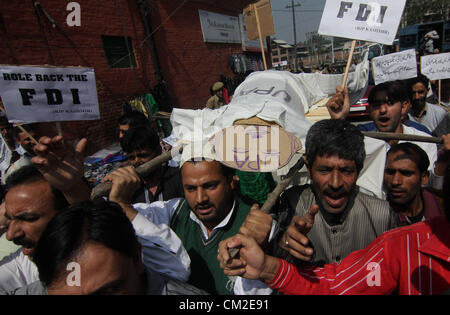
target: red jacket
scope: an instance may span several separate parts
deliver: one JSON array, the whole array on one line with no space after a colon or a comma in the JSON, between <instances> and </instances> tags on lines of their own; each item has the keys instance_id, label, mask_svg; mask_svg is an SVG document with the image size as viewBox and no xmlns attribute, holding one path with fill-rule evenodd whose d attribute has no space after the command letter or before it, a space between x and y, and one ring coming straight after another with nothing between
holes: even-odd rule
<instances>
[{"instance_id":1,"label":"red jacket","mask_svg":"<svg viewBox=\"0 0 450 315\"><path fill-rule=\"evenodd\" d=\"M340 264L327 264L323 268L311 267L298 268L280 259L281 263L277 275L269 286L286 294L387 294L394 292L404 295L433 294L441 294L450 289L450 224L446 217L440 216L430 220L388 231L381 235L364 249L354 252L342 260Z\"/></svg>"}]
</instances>

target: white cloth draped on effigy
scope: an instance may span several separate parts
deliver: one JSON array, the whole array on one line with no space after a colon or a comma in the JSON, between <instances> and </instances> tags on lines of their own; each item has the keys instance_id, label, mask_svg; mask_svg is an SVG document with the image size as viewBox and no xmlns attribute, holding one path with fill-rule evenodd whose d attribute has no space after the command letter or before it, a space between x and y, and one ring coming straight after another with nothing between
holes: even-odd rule
<instances>
[{"instance_id":1,"label":"white cloth draped on effigy","mask_svg":"<svg viewBox=\"0 0 450 315\"><path fill-rule=\"evenodd\" d=\"M171 115L171 121L173 128L172 135L181 143L188 144L209 142L207 157L211 157L211 151L218 150L214 145L215 134L225 135L219 132L232 126L240 125L253 126L253 128L243 128L244 132L236 131L233 136L239 138L238 134L255 133L254 125L259 125L256 138L261 138L261 130L266 134L270 133L270 129L261 129L263 127L280 128L278 146L278 154L290 157L288 161L283 157L278 159L277 167L270 170L276 179L287 174L289 170L298 160L304 152L304 145L307 132L313 123L304 116L316 107L318 103L336 93L336 87L342 84L344 74L333 74L307 73L295 74L285 71L268 70L252 73L235 90L232 101L227 105L215 110L207 109L196 110L174 109ZM379 171L384 169L386 146L384 141L365 137L366 159L364 167L358 180L358 185L366 192L381 198L383 173ZM363 62L357 65L354 72L349 72L347 85L352 103L362 97L367 87L369 70L369 63L366 57ZM255 146L259 158L265 154L265 160L274 151L273 147L259 144ZM201 156L198 151L201 145L195 150L183 150L183 160ZM308 181L305 169L303 167L294 183L304 183ZM242 148L236 146L237 139L234 151L236 156ZM247 138L246 146L247 152L250 146ZM266 171L261 168L253 171Z\"/></svg>"}]
</instances>

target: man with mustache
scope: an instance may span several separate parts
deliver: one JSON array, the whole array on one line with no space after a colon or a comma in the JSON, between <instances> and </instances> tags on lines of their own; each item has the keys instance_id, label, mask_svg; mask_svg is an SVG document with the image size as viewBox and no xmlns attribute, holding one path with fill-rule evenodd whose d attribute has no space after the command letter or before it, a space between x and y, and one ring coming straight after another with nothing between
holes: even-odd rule
<instances>
[{"instance_id":1,"label":"man with mustache","mask_svg":"<svg viewBox=\"0 0 450 315\"><path fill-rule=\"evenodd\" d=\"M446 110L439 106L426 102L427 94L429 90L429 79L420 73L416 78L411 79L409 82L409 89L411 94L412 104L411 110L408 115L409 115L410 120L421 124L427 127L429 130L433 132L446 115Z\"/></svg>"},{"instance_id":2,"label":"man with mustache","mask_svg":"<svg viewBox=\"0 0 450 315\"><path fill-rule=\"evenodd\" d=\"M384 174L384 186L390 206L398 214L400 221L400 225L408 225L430 219L436 216L444 215L443 209L441 209L439 202L433 193L423 186L427 183L429 174L428 169L429 162L427 154L421 148L414 144L406 142L392 146L387 155L387 159Z\"/></svg>"},{"instance_id":3,"label":"man with mustache","mask_svg":"<svg viewBox=\"0 0 450 315\"><path fill-rule=\"evenodd\" d=\"M138 203L131 205L130 201L133 189L129 187L139 185L140 180L135 170L131 167L126 167L115 171L105 180L110 180L117 189L110 192L110 199L120 204L125 211L136 210L150 221L159 226L169 226L178 236L181 240L190 257L191 263L191 273L188 283L211 294L222 294L229 295L235 292L235 280L224 275L216 258L219 242L237 233L252 236L263 246L267 245L274 221L271 216L260 211L257 204L251 206L243 201L235 192L235 183L233 178L235 171L225 166L216 160L213 154L198 153L190 150L196 145L184 147L180 166L185 198L177 198L166 201L157 201L150 204L146 203ZM261 286L257 280L255 288L250 282L249 288L256 289ZM127 197L125 190L129 192Z\"/></svg>"},{"instance_id":4,"label":"man with mustache","mask_svg":"<svg viewBox=\"0 0 450 315\"><path fill-rule=\"evenodd\" d=\"M11 292L18 288L38 280L38 273L36 267L29 258L33 251L48 223L55 215L65 209L68 204L73 204L90 199L90 189L82 179L83 169L83 157L87 142L84 138L78 143L75 149L67 142L63 144L62 137L58 136L53 138L43 137L39 140L40 144L33 148L38 155L31 160L36 167L26 166L13 173L7 180L7 192L4 205L5 209L4 215L7 220L7 226L6 239L23 246L18 251L3 259L0 263L0 288L7 292ZM163 275L173 279L184 281L189 277L189 268L190 260L178 237L168 228L154 225L134 210L126 213L134 228L139 242L142 246L142 258L145 265ZM112 191L117 191L114 185Z\"/></svg>"},{"instance_id":5,"label":"man with mustache","mask_svg":"<svg viewBox=\"0 0 450 315\"><path fill-rule=\"evenodd\" d=\"M408 106L408 92L401 81L389 81L377 85L371 89L368 99L369 105L369 113L375 125L377 131L423 136L427 137L429 134L401 123L401 118L407 114ZM433 143L408 141L416 144L420 147L427 153L430 162L429 169L431 173L429 183L434 189L442 189L443 173L442 169L445 169L446 161L438 157L438 152L437 145ZM328 101L326 106L332 119L345 119L349 113L350 107L350 101L347 88L336 87L337 94ZM388 140L387 143L391 146L397 143L407 142L402 140ZM362 131L367 131L363 125L358 125L358 129Z\"/></svg>"},{"instance_id":6,"label":"man with mustache","mask_svg":"<svg viewBox=\"0 0 450 315\"><path fill-rule=\"evenodd\" d=\"M159 200L170 200L170 199L184 196L183 188L181 183L180 170L177 168L163 165L142 180L142 184L137 189L132 199L132 203L140 203L138 202L149 203ZM129 164L135 168L151 160L155 157L161 154L162 150L159 137L149 126L140 126L131 129L126 132L120 142L123 150L127 157ZM110 180L107 175L102 181Z\"/></svg>"},{"instance_id":7,"label":"man with mustache","mask_svg":"<svg viewBox=\"0 0 450 315\"><path fill-rule=\"evenodd\" d=\"M279 217L282 233L277 233L279 240L279 248L275 249L274 255L284 258L297 264L303 264L306 260L315 265L321 265L333 262L339 262L353 251L364 248L378 236L384 232L397 226L395 214L390 210L387 202L360 192L356 182L359 174L362 169L365 156L365 149L362 134L356 127L344 120L323 120L314 124L308 132L306 139L306 164L311 184L303 186L294 186L282 194L282 203L286 205L288 209L286 219ZM307 236L301 233L302 229L309 224L311 217L317 213L315 221ZM312 212L308 209L314 206Z\"/></svg>"},{"instance_id":8,"label":"man with mustache","mask_svg":"<svg viewBox=\"0 0 450 315\"><path fill-rule=\"evenodd\" d=\"M450 167L447 167L443 187L445 216L438 216L426 221L392 230L382 234L369 245L363 249L353 252L340 263L327 264L323 267L302 267L294 266L283 260L266 254L259 247L255 241L242 235L238 235L221 243L218 257L225 274L232 276L240 276L249 279L258 279L264 282L272 288L287 294L344 295L368 295L387 294L414 295L444 295L449 293L450 273L450 252L448 244L450 243ZM240 247L241 254L238 259L231 259L228 253L228 248ZM446 138L444 144L446 151L450 150L450 139ZM313 216L309 227L315 223Z\"/></svg>"}]
</instances>

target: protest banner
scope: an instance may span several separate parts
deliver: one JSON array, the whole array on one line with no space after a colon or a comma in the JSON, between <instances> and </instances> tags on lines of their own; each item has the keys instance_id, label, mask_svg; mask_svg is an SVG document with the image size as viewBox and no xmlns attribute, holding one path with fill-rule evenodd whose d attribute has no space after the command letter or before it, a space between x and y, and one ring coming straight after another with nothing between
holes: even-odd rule
<instances>
[{"instance_id":1,"label":"protest banner","mask_svg":"<svg viewBox=\"0 0 450 315\"><path fill-rule=\"evenodd\" d=\"M433 80L438 80L450 78L450 53L442 53L440 54L435 54L423 56L421 58L421 73L428 77L428 79Z\"/></svg>"},{"instance_id":2,"label":"protest banner","mask_svg":"<svg viewBox=\"0 0 450 315\"><path fill-rule=\"evenodd\" d=\"M0 69L0 93L10 122L19 123L49 122L58 121L91 120L100 119L98 101L94 71L92 68L70 67L17 66L2 65Z\"/></svg>"},{"instance_id":3,"label":"protest banner","mask_svg":"<svg viewBox=\"0 0 450 315\"><path fill-rule=\"evenodd\" d=\"M3 172L7 170L10 165L10 162L12 157L12 153L5 140L3 137L4 136L0 134L0 170Z\"/></svg>"},{"instance_id":4,"label":"protest banner","mask_svg":"<svg viewBox=\"0 0 450 315\"><path fill-rule=\"evenodd\" d=\"M345 86L352 58L356 40L361 40L381 43L389 45L393 43L399 25L406 0L391 1L387 0L359 1L361 0L349 1L345 1L327 0L324 9L319 27L318 33L321 35L341 37L353 39L352 46L350 51L342 85Z\"/></svg>"},{"instance_id":5,"label":"protest banner","mask_svg":"<svg viewBox=\"0 0 450 315\"><path fill-rule=\"evenodd\" d=\"M393 43L402 15L406 0L399 0L395 1L387 0L379 0L363 1L359 0L351 1L345 1L327 0L324 9L318 33L322 35L341 37L380 43L390 45Z\"/></svg>"},{"instance_id":6,"label":"protest banner","mask_svg":"<svg viewBox=\"0 0 450 315\"><path fill-rule=\"evenodd\" d=\"M257 25L259 20L261 35L261 37L264 37L272 35L275 33L272 13L270 1L268 0L261 0L256 3L245 8L243 12L246 27L247 35L250 40L258 39L259 37L258 29ZM258 22L256 18L256 13L255 8L257 9L258 17Z\"/></svg>"},{"instance_id":7,"label":"protest banner","mask_svg":"<svg viewBox=\"0 0 450 315\"><path fill-rule=\"evenodd\" d=\"M248 38L252 40L258 38L260 43L261 52L265 70L267 70L267 66L262 39L264 37L275 34L272 14L270 0L261 0L254 4L253 4L245 8L243 12L246 25L247 33Z\"/></svg>"},{"instance_id":8,"label":"protest banner","mask_svg":"<svg viewBox=\"0 0 450 315\"><path fill-rule=\"evenodd\" d=\"M372 67L374 80L376 85L384 82L398 80L413 78L417 76L417 70L416 53L414 49L411 49L400 52L377 57L372 59Z\"/></svg>"}]
</instances>

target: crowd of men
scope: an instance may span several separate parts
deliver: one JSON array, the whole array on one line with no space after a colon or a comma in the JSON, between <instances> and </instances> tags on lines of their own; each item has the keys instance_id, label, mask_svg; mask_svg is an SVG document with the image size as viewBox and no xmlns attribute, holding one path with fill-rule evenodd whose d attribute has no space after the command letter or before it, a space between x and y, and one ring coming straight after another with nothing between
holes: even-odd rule
<instances>
[{"instance_id":1,"label":"crowd of men","mask_svg":"<svg viewBox=\"0 0 450 315\"><path fill-rule=\"evenodd\" d=\"M4 294L190 294L233 295L238 294L449 294L450 284L450 132L446 126L450 114L444 107L426 102L429 82L422 76L406 82L396 81L379 84L371 89L369 97L369 112L372 122L355 126L346 120L351 107L347 88L339 88L327 104L331 118L314 123L306 136L304 159L309 179L308 185L294 185L282 192L270 214L260 211L261 203L250 195L243 195L239 189L239 176L236 171L207 156L198 156L196 151L185 150L177 168L164 164L145 176L138 175L136 168L163 153L159 138L143 114L129 112L119 119L120 143L129 163L107 175L102 181L112 183L108 197L91 199L91 187L83 178L83 162L87 139L82 139L74 147L60 136L39 138L39 144L30 143L29 134L12 133L6 119L1 122L3 136L19 155L13 158L12 168L3 173L4 193L0 210L0 230L7 240L21 247L0 261L0 292ZM388 140L383 188L386 199L381 199L360 190L356 183L366 159L362 130L440 137L442 143ZM229 248L239 248L237 256L230 256ZM15 163L23 158L27 163Z\"/></svg>"}]
</instances>

